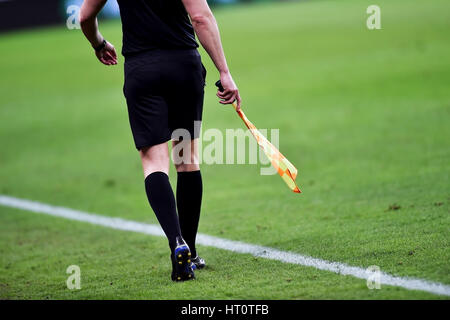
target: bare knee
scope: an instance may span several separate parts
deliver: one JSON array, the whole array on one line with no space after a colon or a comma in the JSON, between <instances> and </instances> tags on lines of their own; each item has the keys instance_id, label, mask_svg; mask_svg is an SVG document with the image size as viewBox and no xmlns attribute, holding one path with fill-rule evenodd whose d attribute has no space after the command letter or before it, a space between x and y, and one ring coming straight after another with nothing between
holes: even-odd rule
<instances>
[{"instance_id":1,"label":"bare knee","mask_svg":"<svg viewBox=\"0 0 450 320\"><path fill-rule=\"evenodd\" d=\"M169 158L168 147L167 143L157 145L143 148L139 151L143 168L145 178L152 173L159 171L168 174L169 170Z\"/></svg>"},{"instance_id":2,"label":"bare knee","mask_svg":"<svg viewBox=\"0 0 450 320\"><path fill-rule=\"evenodd\" d=\"M185 172L196 171L200 170L198 156L194 153L190 153L192 154L182 157L178 162L174 160L174 164L177 172Z\"/></svg>"},{"instance_id":3,"label":"bare knee","mask_svg":"<svg viewBox=\"0 0 450 320\"><path fill-rule=\"evenodd\" d=\"M200 170L199 164L198 149L198 139L193 140L188 141L190 142L174 141L173 144L172 155L174 164L177 172L185 172L196 171Z\"/></svg>"},{"instance_id":4,"label":"bare knee","mask_svg":"<svg viewBox=\"0 0 450 320\"><path fill-rule=\"evenodd\" d=\"M200 170L200 168L198 164L177 164L179 165L175 165L176 171L179 172L187 172L196 171Z\"/></svg>"}]
</instances>

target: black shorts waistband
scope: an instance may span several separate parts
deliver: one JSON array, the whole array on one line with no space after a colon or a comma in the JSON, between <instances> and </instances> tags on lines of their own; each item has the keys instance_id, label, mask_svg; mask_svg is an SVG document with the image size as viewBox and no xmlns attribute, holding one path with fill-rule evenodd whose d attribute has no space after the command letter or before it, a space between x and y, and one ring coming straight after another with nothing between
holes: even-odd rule
<instances>
[{"instance_id":1,"label":"black shorts waistband","mask_svg":"<svg viewBox=\"0 0 450 320\"><path fill-rule=\"evenodd\" d=\"M199 51L195 48L184 48L182 49L153 49L139 52L130 54L130 53L124 56L125 62L130 62L135 60L139 60L147 58L162 57L166 57L170 58L183 56L184 57L189 56L196 57L200 57Z\"/></svg>"}]
</instances>

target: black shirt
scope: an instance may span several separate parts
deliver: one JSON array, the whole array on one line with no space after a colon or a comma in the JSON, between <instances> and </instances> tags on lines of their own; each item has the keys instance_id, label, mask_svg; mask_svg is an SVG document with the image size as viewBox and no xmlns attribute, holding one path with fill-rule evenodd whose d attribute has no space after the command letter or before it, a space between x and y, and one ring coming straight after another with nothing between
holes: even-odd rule
<instances>
[{"instance_id":1,"label":"black shirt","mask_svg":"<svg viewBox=\"0 0 450 320\"><path fill-rule=\"evenodd\" d=\"M123 36L123 43L122 54L125 56L144 51L155 49L177 49L198 48L193 28L183 4L180 0L118 0L122 22Z\"/></svg>"}]
</instances>

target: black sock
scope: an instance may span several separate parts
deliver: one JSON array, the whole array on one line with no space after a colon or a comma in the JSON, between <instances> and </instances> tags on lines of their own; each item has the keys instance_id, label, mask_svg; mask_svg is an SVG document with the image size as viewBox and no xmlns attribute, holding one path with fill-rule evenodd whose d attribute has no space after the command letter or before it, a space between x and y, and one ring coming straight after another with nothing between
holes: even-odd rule
<instances>
[{"instance_id":1,"label":"black sock","mask_svg":"<svg viewBox=\"0 0 450 320\"><path fill-rule=\"evenodd\" d=\"M176 209L174 194L170 184L168 175L163 172L153 172L145 178L145 186L148 200L158 220L168 239L170 248L173 252L175 245L176 237L181 235L180 227Z\"/></svg>"},{"instance_id":2,"label":"black sock","mask_svg":"<svg viewBox=\"0 0 450 320\"><path fill-rule=\"evenodd\" d=\"M202 179L200 171L193 171L191 172L178 172L177 188L176 193L177 208L178 210L180 226L183 238L189 246L194 258L197 254L195 246L195 242L197 233L200 215L202 196Z\"/></svg>"}]
</instances>

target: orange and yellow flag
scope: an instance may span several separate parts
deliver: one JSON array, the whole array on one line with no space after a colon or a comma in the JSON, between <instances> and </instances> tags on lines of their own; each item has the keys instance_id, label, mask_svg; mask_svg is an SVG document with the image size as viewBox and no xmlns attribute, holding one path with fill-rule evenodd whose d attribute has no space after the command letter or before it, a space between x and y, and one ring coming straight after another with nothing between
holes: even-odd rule
<instances>
[{"instance_id":1,"label":"orange and yellow flag","mask_svg":"<svg viewBox=\"0 0 450 320\"><path fill-rule=\"evenodd\" d=\"M241 109L238 112L236 103L234 101L233 106L247 127L255 138L258 144L263 150L266 155L271 162L272 166L276 169L278 173L292 191L296 193L301 193L301 191L297 185L295 181L298 172L295 166L285 158L275 146L267 140L267 138L250 122Z\"/></svg>"}]
</instances>

